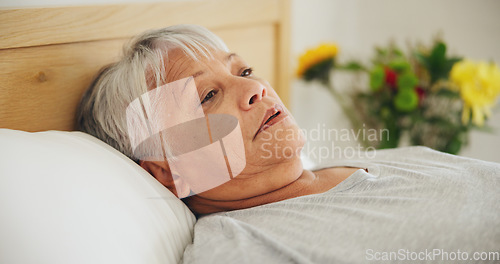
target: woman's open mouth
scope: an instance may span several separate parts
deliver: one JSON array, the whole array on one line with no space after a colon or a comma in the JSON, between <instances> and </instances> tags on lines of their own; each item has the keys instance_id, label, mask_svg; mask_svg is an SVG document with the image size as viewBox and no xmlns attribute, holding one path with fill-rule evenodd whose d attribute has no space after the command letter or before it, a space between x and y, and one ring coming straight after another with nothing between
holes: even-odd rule
<instances>
[{"instance_id":1,"label":"woman's open mouth","mask_svg":"<svg viewBox=\"0 0 500 264\"><path fill-rule=\"evenodd\" d=\"M289 115L284 111L282 106L278 104L275 104L272 108L268 109L265 114L262 122L254 137L254 139L255 139L257 135L261 132L274 125L286 118Z\"/></svg>"}]
</instances>

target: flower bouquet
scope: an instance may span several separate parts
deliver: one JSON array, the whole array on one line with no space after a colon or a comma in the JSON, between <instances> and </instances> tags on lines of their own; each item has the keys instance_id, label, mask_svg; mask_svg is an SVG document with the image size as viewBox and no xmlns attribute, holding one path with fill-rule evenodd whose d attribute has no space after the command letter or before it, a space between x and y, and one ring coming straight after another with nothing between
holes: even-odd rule
<instances>
[{"instance_id":1,"label":"flower bouquet","mask_svg":"<svg viewBox=\"0 0 500 264\"><path fill-rule=\"evenodd\" d=\"M485 122L500 93L500 71L497 65L491 63L470 61L459 57L448 57L446 43L438 40L430 47L420 46L412 49L409 55L405 55L396 45L392 44L382 48L376 48L375 55L370 66L365 66L360 63L353 61L340 65L335 61L338 51L337 45L331 44L323 44L304 53L299 59L298 76L306 81L320 81L331 93L339 103L354 129L364 127L373 128L377 131L386 131L386 136L380 136L378 142L361 142L368 146L374 146L378 148L390 148L399 146L402 138L407 138L409 145L423 145L445 152L457 154L468 141L468 135L471 128L484 128ZM341 94L332 86L331 73L335 70L349 71L368 75L365 87L351 89L349 94Z\"/></svg>"}]
</instances>

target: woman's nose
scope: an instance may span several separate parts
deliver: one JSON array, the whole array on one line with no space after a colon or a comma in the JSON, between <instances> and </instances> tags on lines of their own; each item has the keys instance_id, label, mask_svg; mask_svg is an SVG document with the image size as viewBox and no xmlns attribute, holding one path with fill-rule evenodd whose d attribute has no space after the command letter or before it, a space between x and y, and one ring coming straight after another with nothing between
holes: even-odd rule
<instances>
[{"instance_id":1,"label":"woman's nose","mask_svg":"<svg viewBox=\"0 0 500 264\"><path fill-rule=\"evenodd\" d=\"M257 103L261 101L262 101L263 97L267 96L267 91L265 86L260 83L253 80L247 80L247 81L244 85L242 92L243 93L240 97L240 107L244 110L250 110Z\"/></svg>"}]
</instances>

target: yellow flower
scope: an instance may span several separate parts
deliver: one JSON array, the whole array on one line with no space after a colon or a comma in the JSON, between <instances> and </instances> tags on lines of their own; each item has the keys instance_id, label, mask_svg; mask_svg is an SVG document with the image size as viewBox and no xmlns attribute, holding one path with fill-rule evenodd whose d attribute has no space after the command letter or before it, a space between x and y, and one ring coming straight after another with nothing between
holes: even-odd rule
<instances>
[{"instance_id":1,"label":"yellow flower","mask_svg":"<svg viewBox=\"0 0 500 264\"><path fill-rule=\"evenodd\" d=\"M297 76L300 77L309 69L313 66L327 59L332 58L332 59L336 56L338 52L338 48L336 44L330 43L321 43L318 47L305 51L299 58L299 63L297 71Z\"/></svg>"},{"instance_id":2,"label":"yellow flower","mask_svg":"<svg viewBox=\"0 0 500 264\"><path fill-rule=\"evenodd\" d=\"M459 88L460 94L464 102L464 107L462 115L462 122L467 125L472 112L472 122L481 127L484 123L484 119L489 116L491 112L491 108L495 105L497 97L500 93L500 70L498 66L492 63L480 62L475 62L467 60L455 63L450 73L450 78Z\"/></svg>"}]
</instances>

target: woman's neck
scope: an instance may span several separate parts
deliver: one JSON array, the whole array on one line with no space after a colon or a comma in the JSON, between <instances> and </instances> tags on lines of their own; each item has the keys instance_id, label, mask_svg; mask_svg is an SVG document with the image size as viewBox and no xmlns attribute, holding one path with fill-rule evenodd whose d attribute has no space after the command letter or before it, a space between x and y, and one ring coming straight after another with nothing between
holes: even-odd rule
<instances>
[{"instance_id":1,"label":"woman's neck","mask_svg":"<svg viewBox=\"0 0 500 264\"><path fill-rule=\"evenodd\" d=\"M239 200L230 200L224 201L207 199L196 195L183 199L184 203L197 215L202 215L217 212L248 208L301 196L325 192L334 187L360 168L335 167L318 171L302 170L302 174L294 181L280 188L267 193L252 197Z\"/></svg>"}]
</instances>

